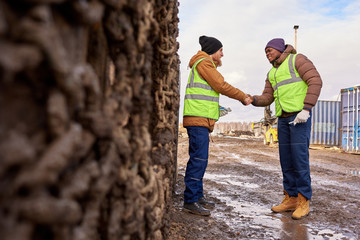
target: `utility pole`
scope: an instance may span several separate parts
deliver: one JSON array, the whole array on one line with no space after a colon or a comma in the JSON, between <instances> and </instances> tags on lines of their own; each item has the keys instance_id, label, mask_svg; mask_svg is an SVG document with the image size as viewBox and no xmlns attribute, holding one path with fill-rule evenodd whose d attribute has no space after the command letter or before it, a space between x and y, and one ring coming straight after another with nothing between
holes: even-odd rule
<instances>
[{"instance_id":1,"label":"utility pole","mask_svg":"<svg viewBox=\"0 0 360 240\"><path fill-rule=\"evenodd\" d=\"M299 27L299 25L294 25L295 33L295 50L297 50L297 30Z\"/></svg>"}]
</instances>

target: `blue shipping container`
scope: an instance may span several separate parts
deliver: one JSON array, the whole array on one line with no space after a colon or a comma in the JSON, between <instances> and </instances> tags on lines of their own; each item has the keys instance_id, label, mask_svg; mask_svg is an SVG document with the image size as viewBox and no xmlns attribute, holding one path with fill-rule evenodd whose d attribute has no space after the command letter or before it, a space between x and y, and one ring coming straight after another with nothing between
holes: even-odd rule
<instances>
[{"instance_id":1,"label":"blue shipping container","mask_svg":"<svg viewBox=\"0 0 360 240\"><path fill-rule=\"evenodd\" d=\"M312 111L312 127L310 139L310 144L315 144L331 146L339 146L339 140L340 110L340 101L329 101L319 100L313 108Z\"/></svg>"},{"instance_id":2,"label":"blue shipping container","mask_svg":"<svg viewBox=\"0 0 360 240\"><path fill-rule=\"evenodd\" d=\"M359 130L360 108L360 86L352 87L351 88L341 89L341 148L348 152L359 152Z\"/></svg>"}]
</instances>

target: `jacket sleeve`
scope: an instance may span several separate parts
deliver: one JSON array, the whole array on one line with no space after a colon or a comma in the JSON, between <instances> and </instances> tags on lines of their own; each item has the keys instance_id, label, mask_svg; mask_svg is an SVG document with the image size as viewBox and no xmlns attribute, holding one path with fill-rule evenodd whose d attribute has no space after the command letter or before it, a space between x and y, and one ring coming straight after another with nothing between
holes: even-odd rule
<instances>
[{"instance_id":1,"label":"jacket sleeve","mask_svg":"<svg viewBox=\"0 0 360 240\"><path fill-rule=\"evenodd\" d=\"M303 81L307 83L308 87L306 96L304 100L304 108L310 110L316 103L319 97L321 91L322 85L322 80L319 73L318 72L314 65L307 57L302 54L299 54L296 56L295 67Z\"/></svg>"},{"instance_id":2,"label":"jacket sleeve","mask_svg":"<svg viewBox=\"0 0 360 240\"><path fill-rule=\"evenodd\" d=\"M244 103L244 101L247 95L243 92L237 88L234 87L225 81L223 76L218 72L210 60L205 59L197 65L197 70L201 77L208 82L208 83L213 89L219 93L227 96L231 98L236 99Z\"/></svg>"},{"instance_id":3,"label":"jacket sleeve","mask_svg":"<svg viewBox=\"0 0 360 240\"><path fill-rule=\"evenodd\" d=\"M265 85L262 95L257 95L253 96L254 100L252 104L255 106L267 106L271 104L274 100L273 91L273 89L270 82L267 77L267 79L265 81Z\"/></svg>"}]
</instances>

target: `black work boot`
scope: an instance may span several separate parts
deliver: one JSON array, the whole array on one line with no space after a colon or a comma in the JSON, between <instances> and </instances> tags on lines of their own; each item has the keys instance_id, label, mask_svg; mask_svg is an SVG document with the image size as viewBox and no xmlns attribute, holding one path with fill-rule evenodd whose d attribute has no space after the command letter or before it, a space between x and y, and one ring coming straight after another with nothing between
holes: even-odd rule
<instances>
[{"instance_id":1,"label":"black work boot","mask_svg":"<svg viewBox=\"0 0 360 240\"><path fill-rule=\"evenodd\" d=\"M204 197L200 197L198 200L199 204L205 208L209 209L213 209L215 207L215 203L208 200Z\"/></svg>"},{"instance_id":2,"label":"black work boot","mask_svg":"<svg viewBox=\"0 0 360 240\"><path fill-rule=\"evenodd\" d=\"M183 209L187 212L199 215L208 216L210 215L210 211L204 208L197 202L192 202L194 203L184 203Z\"/></svg>"}]
</instances>

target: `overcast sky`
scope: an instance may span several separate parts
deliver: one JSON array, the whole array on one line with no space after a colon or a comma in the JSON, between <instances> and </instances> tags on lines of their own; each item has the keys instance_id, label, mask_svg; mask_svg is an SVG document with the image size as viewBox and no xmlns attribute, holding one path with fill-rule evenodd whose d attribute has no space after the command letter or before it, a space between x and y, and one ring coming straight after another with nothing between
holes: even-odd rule
<instances>
[{"instance_id":1,"label":"overcast sky","mask_svg":"<svg viewBox=\"0 0 360 240\"><path fill-rule=\"evenodd\" d=\"M218 68L219 72L224 76L226 81L246 93L253 95L259 95L263 90L267 73L271 67L265 56L264 49L267 42L273 38L284 38L285 42L295 46L295 34L294 25L300 25L297 34L297 51L307 56L314 64L322 77L323 87L319 100L340 100L339 94L341 89L360 85L360 0L354 0L251 0L209 0L205 1L197 0L179 0L179 36L177 40L180 44L179 54L180 58L181 89L180 122L182 122L183 105L185 89L189 73L188 64L191 57L201 49L198 39L202 35L215 37L221 41L224 49L223 66ZM233 112L219 119L220 122L241 121L259 121L263 116L264 108L251 106L243 106L239 101L220 95L220 105L231 108ZM274 103L271 108L274 112Z\"/></svg>"}]
</instances>

